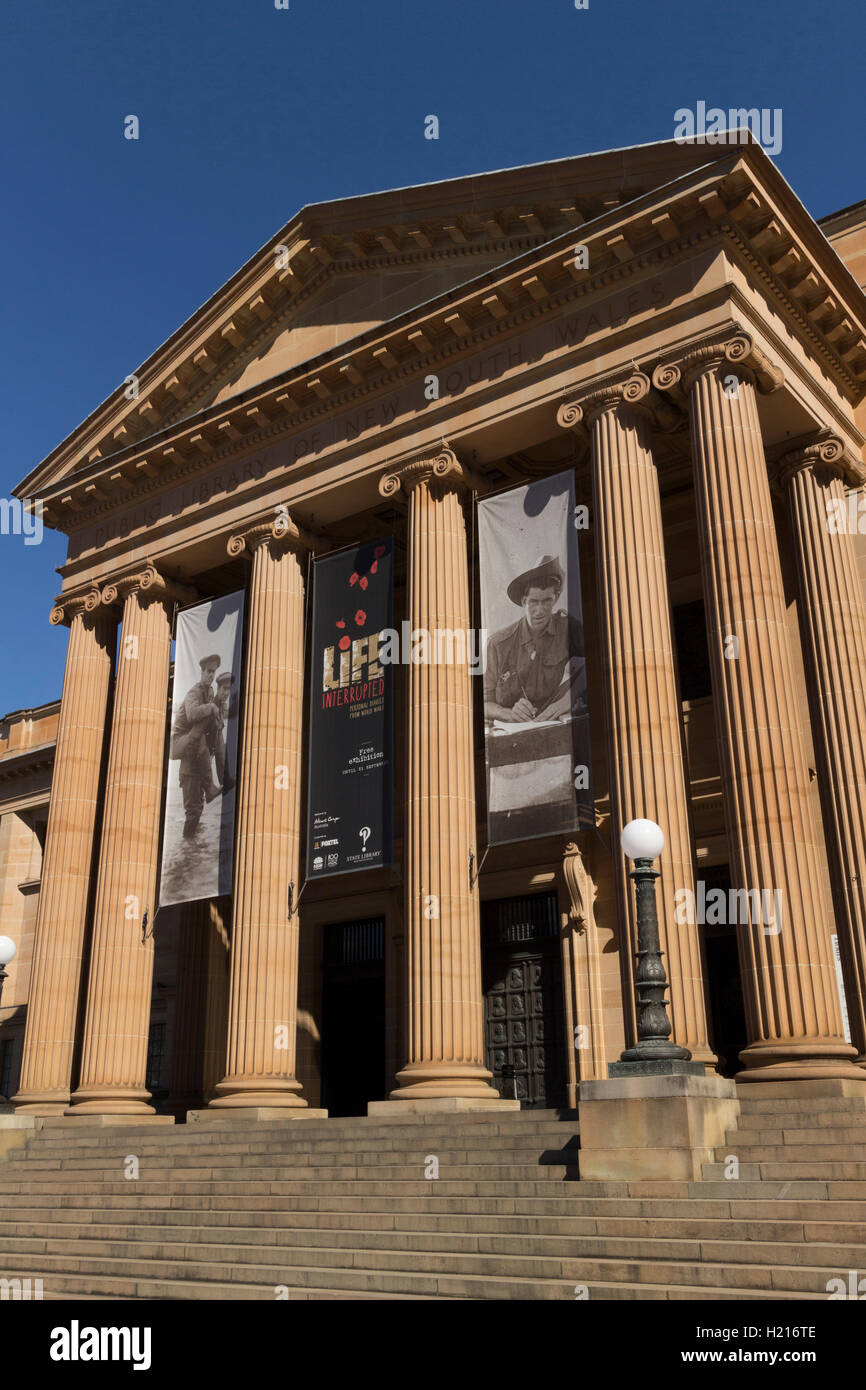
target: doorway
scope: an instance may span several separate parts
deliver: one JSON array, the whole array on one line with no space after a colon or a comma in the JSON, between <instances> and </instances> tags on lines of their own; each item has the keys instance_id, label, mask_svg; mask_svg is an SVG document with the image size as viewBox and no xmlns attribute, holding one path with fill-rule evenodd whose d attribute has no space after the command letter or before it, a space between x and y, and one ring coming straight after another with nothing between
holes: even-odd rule
<instances>
[{"instance_id":1,"label":"doorway","mask_svg":"<svg viewBox=\"0 0 866 1390\"><path fill-rule=\"evenodd\" d=\"M385 1099L385 918L377 917L325 926L323 947L322 1078L322 1102L332 1116L366 1116L368 1101Z\"/></svg>"},{"instance_id":2,"label":"doorway","mask_svg":"<svg viewBox=\"0 0 866 1390\"><path fill-rule=\"evenodd\" d=\"M747 1033L738 950L736 924L727 921L720 923L703 923L702 928L706 966L706 997L710 1042L719 1059L718 1068L720 1075L731 1078L743 1068L738 1055L747 1044ZM707 896L713 889L721 889L727 897L731 886L729 865L704 866L699 872L699 877L704 883Z\"/></svg>"},{"instance_id":3,"label":"doorway","mask_svg":"<svg viewBox=\"0 0 866 1390\"><path fill-rule=\"evenodd\" d=\"M494 1077L494 1085L505 1099L519 1098L522 1108L554 1108L566 1105L562 976L557 895L550 893L492 901L482 905L482 954L487 1064Z\"/></svg>"}]
</instances>

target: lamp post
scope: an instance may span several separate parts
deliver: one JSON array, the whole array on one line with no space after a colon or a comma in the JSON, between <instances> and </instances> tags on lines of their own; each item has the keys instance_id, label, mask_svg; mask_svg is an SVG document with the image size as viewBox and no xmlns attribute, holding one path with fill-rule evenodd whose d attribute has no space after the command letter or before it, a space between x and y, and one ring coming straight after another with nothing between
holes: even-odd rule
<instances>
[{"instance_id":1,"label":"lamp post","mask_svg":"<svg viewBox=\"0 0 866 1390\"><path fill-rule=\"evenodd\" d=\"M704 1074L704 1065L692 1061L688 1050L670 1041L671 1029L666 1000L667 980L660 947L657 912L655 880L661 875L652 865L664 848L664 833L658 825L648 819L634 819L625 826L620 837L621 848L634 865L629 875L635 882L637 917L637 967L635 975L635 989L637 997L637 1043L621 1054L620 1060L609 1067L610 1077L658 1074Z\"/></svg>"},{"instance_id":2,"label":"lamp post","mask_svg":"<svg viewBox=\"0 0 866 1390\"><path fill-rule=\"evenodd\" d=\"M6 966L11 963L16 953L16 946L13 940L6 936L0 936L0 1001L2 1001L2 988L7 976ZM0 1104L6 1104L6 1097L0 1093Z\"/></svg>"}]
</instances>

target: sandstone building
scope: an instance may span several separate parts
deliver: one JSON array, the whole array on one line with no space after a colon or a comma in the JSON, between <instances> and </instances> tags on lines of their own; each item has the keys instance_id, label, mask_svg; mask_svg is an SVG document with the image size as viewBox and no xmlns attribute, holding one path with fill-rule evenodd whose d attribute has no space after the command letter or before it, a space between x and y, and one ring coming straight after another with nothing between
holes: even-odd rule
<instances>
[{"instance_id":1,"label":"sandstone building","mask_svg":"<svg viewBox=\"0 0 866 1390\"><path fill-rule=\"evenodd\" d=\"M0 895L3 931L19 944L1 1002L0 1089L23 1115L183 1115L191 1107L327 1109L332 1116L365 1114L369 1102L495 1104L497 1093L540 1108L575 1107L580 1082L602 1078L633 1034L634 908L618 831L633 816L650 816L666 830L658 899L675 1037L707 1069L752 1085L799 1082L852 1095L866 1085L866 624L864 585L866 376L866 205L814 222L759 145L655 144L313 206L302 210L146 362L18 487L70 541L51 621L70 630L61 704L9 714L0 729ZM302 897L306 728L305 613L310 556L387 533L396 537L396 614L420 627L471 627L478 608L473 502L498 489L570 468L590 515L580 552L597 827L486 850L480 683L466 675L457 700L397 669L396 844L393 867L306 884ZM179 604L239 589L247 590L247 645L233 896L155 911L174 614ZM751 897L737 922L677 920L677 903L717 889L779 894L781 924L758 917ZM290 765L293 795L274 791L274 763ZM430 891L442 904L435 924L421 910Z\"/></svg>"}]
</instances>

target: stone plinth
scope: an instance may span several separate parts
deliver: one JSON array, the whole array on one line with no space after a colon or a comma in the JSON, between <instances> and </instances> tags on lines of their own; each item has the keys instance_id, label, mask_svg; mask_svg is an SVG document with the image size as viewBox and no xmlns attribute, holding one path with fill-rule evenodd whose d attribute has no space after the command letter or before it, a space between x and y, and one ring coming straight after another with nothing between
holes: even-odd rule
<instances>
[{"instance_id":1,"label":"stone plinth","mask_svg":"<svg viewBox=\"0 0 866 1390\"><path fill-rule=\"evenodd\" d=\"M740 1106L734 1082L715 1075L671 1075L623 1077L581 1083L579 1090L580 1174L581 1180L690 1181L701 1179L703 1164L714 1160L716 1148L723 1143L727 1131L736 1127Z\"/></svg>"},{"instance_id":2,"label":"stone plinth","mask_svg":"<svg viewBox=\"0 0 866 1390\"><path fill-rule=\"evenodd\" d=\"M328 1118L328 1109L263 1105L259 1106L237 1106L226 1109L213 1108L189 1110L186 1115L187 1124L205 1127L241 1127L262 1122L271 1124L293 1122L297 1120L323 1120Z\"/></svg>"},{"instance_id":3,"label":"stone plinth","mask_svg":"<svg viewBox=\"0 0 866 1390\"><path fill-rule=\"evenodd\" d=\"M479 1097L417 1097L400 1100L399 1115L395 1117L395 1107L392 1100L378 1101L368 1103L367 1111L368 1117L374 1117L378 1120L396 1118L400 1118L407 1113L420 1115L427 1114L440 1114L444 1115L483 1111L521 1110L520 1100L504 1100L495 1095L489 1098Z\"/></svg>"}]
</instances>

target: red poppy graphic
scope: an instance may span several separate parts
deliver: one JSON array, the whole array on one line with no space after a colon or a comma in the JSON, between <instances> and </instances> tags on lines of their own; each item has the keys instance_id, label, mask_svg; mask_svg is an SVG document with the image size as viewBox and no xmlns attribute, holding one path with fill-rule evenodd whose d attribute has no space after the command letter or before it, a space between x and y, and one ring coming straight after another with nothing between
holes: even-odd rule
<instances>
[{"instance_id":1,"label":"red poppy graphic","mask_svg":"<svg viewBox=\"0 0 866 1390\"><path fill-rule=\"evenodd\" d=\"M351 644L351 640L348 635L342 637L339 642L339 648L343 651L349 648Z\"/></svg>"},{"instance_id":2,"label":"red poppy graphic","mask_svg":"<svg viewBox=\"0 0 866 1390\"><path fill-rule=\"evenodd\" d=\"M364 591L368 586L368 580L366 576L362 576L359 582L361 587Z\"/></svg>"},{"instance_id":3,"label":"red poppy graphic","mask_svg":"<svg viewBox=\"0 0 866 1390\"><path fill-rule=\"evenodd\" d=\"M336 620L336 626L340 629L345 628L345 620Z\"/></svg>"},{"instance_id":4,"label":"red poppy graphic","mask_svg":"<svg viewBox=\"0 0 866 1390\"><path fill-rule=\"evenodd\" d=\"M366 622L367 616L363 609L358 609L355 615L355 624L362 627Z\"/></svg>"},{"instance_id":5,"label":"red poppy graphic","mask_svg":"<svg viewBox=\"0 0 866 1390\"><path fill-rule=\"evenodd\" d=\"M357 582L359 577L357 572L353 572L349 579L350 586L353 586Z\"/></svg>"},{"instance_id":6,"label":"red poppy graphic","mask_svg":"<svg viewBox=\"0 0 866 1390\"><path fill-rule=\"evenodd\" d=\"M386 545L380 545L374 548L374 555L377 559L384 555L386 550Z\"/></svg>"},{"instance_id":7,"label":"red poppy graphic","mask_svg":"<svg viewBox=\"0 0 866 1390\"><path fill-rule=\"evenodd\" d=\"M375 559L370 566L370 573L374 575L377 571L377 564L379 563Z\"/></svg>"}]
</instances>

